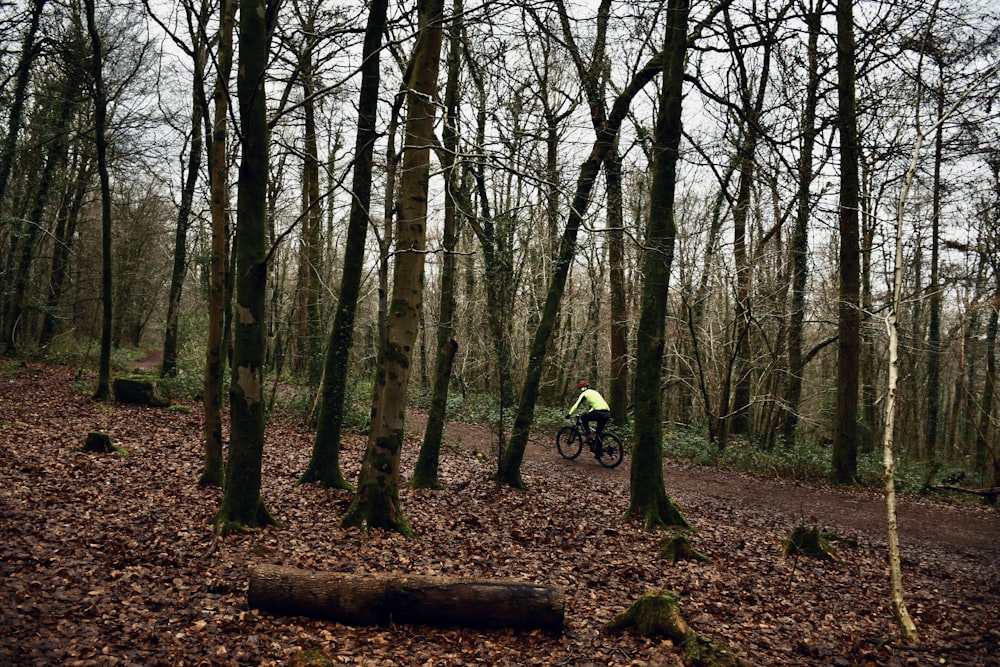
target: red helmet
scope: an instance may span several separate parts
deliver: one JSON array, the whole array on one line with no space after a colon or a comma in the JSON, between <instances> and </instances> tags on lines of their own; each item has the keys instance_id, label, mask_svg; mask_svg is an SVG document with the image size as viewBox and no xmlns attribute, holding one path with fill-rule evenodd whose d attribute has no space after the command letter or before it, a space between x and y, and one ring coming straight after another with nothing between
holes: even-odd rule
<instances>
[{"instance_id":1,"label":"red helmet","mask_svg":"<svg viewBox=\"0 0 1000 667\"><path fill-rule=\"evenodd\" d=\"M577 386L578 390L582 390L588 387L589 387L589 382L585 380L583 380L579 382Z\"/></svg>"}]
</instances>

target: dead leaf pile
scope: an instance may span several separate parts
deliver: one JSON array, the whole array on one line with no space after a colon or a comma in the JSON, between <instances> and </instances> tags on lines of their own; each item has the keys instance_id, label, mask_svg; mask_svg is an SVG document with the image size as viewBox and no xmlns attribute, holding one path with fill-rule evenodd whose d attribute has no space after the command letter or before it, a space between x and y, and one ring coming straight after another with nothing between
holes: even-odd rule
<instances>
[{"instance_id":1,"label":"dead leaf pile","mask_svg":"<svg viewBox=\"0 0 1000 667\"><path fill-rule=\"evenodd\" d=\"M313 435L292 419L275 414L266 431L263 498L282 527L216 538L207 522L218 507L221 491L197 486L202 464L202 422L198 405L189 413L92 402L69 368L3 362L0 391L0 665L305 665L325 656L336 665L680 665L681 649L667 640L600 633L601 626L649 589L666 588L677 593L683 614L697 631L726 643L748 662L761 665L997 665L1000 634L995 622L1000 605L1000 530L996 511L925 503L920 540L904 548L907 601L922 637L919 646L901 645L890 610L883 519L823 526L838 535L837 562L781 556L781 541L814 510L807 489L795 486L748 482L740 487L722 473L668 463L667 489L696 530L687 537L712 563L668 563L657 558L662 536L620 519L628 504L629 462L607 471L591 460L563 461L543 433L531 442L522 470L527 492L498 486L492 481L493 461L476 458L474 450L490 452L490 431L468 424L448 424L440 477L448 491L401 490L404 509L417 537L342 529L338 522L350 502L350 493L295 484L309 459ZM503 577L567 589L565 634L397 625L359 628L302 618L278 617L247 608L248 571L257 562L341 572L398 572L478 578ZM82 440L90 430L106 431L129 455L83 453ZM365 441L350 435L343 446L342 463L348 479L356 479ZM403 471L412 469L422 432L414 427L404 450ZM856 494L830 490L831 498L849 508ZM950 542L950 532L964 529L968 536L957 546Z\"/></svg>"}]
</instances>

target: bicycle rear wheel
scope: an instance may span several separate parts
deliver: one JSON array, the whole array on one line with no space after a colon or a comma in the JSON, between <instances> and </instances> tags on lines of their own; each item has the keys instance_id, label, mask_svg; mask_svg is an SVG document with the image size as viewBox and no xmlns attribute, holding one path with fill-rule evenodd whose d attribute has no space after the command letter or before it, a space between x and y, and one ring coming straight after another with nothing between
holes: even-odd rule
<instances>
[{"instance_id":1,"label":"bicycle rear wheel","mask_svg":"<svg viewBox=\"0 0 1000 667\"><path fill-rule=\"evenodd\" d=\"M575 428L571 426L564 426L557 431L556 442L558 451L564 458L572 460L578 457L582 449L582 438Z\"/></svg>"},{"instance_id":2,"label":"bicycle rear wheel","mask_svg":"<svg viewBox=\"0 0 1000 667\"><path fill-rule=\"evenodd\" d=\"M624 448L619 438L614 433L604 433L602 436L603 443L597 457L600 464L607 468L614 468L622 462L624 454Z\"/></svg>"}]
</instances>

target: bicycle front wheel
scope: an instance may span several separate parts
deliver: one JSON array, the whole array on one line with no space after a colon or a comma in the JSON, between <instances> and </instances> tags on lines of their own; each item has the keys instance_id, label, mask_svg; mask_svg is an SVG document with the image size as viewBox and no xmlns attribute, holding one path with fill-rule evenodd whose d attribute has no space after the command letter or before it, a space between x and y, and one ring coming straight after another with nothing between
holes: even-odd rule
<instances>
[{"instance_id":1,"label":"bicycle front wheel","mask_svg":"<svg viewBox=\"0 0 1000 667\"><path fill-rule=\"evenodd\" d=\"M564 458L572 460L578 457L582 449L582 438L573 426L564 426L557 431L556 442L558 451Z\"/></svg>"},{"instance_id":2,"label":"bicycle front wheel","mask_svg":"<svg viewBox=\"0 0 1000 667\"><path fill-rule=\"evenodd\" d=\"M603 443L598 454L598 460L601 465L607 468L615 468L622 462L624 454L624 448L619 438L614 433L606 433L602 435Z\"/></svg>"}]
</instances>

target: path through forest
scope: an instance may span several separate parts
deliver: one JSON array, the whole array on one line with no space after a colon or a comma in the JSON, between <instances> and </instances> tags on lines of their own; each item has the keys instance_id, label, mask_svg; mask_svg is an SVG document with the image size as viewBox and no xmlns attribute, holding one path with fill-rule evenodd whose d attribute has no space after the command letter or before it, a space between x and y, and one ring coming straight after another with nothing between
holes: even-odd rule
<instances>
[{"instance_id":1,"label":"path through forest","mask_svg":"<svg viewBox=\"0 0 1000 667\"><path fill-rule=\"evenodd\" d=\"M869 491L820 487L782 480L758 477L714 468L667 461L665 475L668 494L683 506L696 505L716 514L755 511L764 516L780 515L805 523L815 521L827 530L863 533L874 541L886 540L886 509L883 495ZM903 548L961 550L1000 558L1000 521L995 511L986 511L966 505L937 502L910 496L899 496L897 512ZM576 461L562 460L555 447L554 434L533 433L524 457L541 464L551 465L562 474L581 476L606 476L628 485L629 458L616 469L605 469L582 456ZM447 424L447 435L468 447L488 452L498 440L495 431L486 426L453 420ZM415 435L422 434L427 416L420 411L410 411L410 430Z\"/></svg>"},{"instance_id":2,"label":"path through forest","mask_svg":"<svg viewBox=\"0 0 1000 667\"><path fill-rule=\"evenodd\" d=\"M444 493L401 488L400 497L416 538L339 528L352 494L295 483L309 459L313 435L291 416L273 414L266 431L262 496L282 526L216 538L208 522L220 503L220 490L196 486L202 462L202 420L198 404L166 411L90 401L94 378L69 368L3 360L0 364L0 653L0 665L309 665L308 657L325 656L338 665L679 665L681 650L667 639L602 633L601 626L649 589L667 588L677 593L684 614L697 630L728 644L752 665L999 665L1000 517L995 509L904 497L899 504L907 601L922 637L919 646L901 644L889 609L883 503L876 493L807 487L667 461L666 489L695 528L689 538L713 562L668 564L657 557L663 533L647 533L620 518L628 502L629 463L608 471L584 456L572 462L560 458L548 433L534 434L521 469L527 491L499 487L492 481L493 461L475 454L492 451L489 428L450 421L440 464ZM509 579L559 587L567 592L564 633L396 625L358 628L314 619L278 616L247 607L248 572L263 563L345 573L397 572L479 579ZM795 526L812 522L837 535L837 563L781 556L781 542ZM129 455L82 453L82 441L90 430L106 431ZM341 447L344 473L356 480L365 439L349 434ZM412 469L422 432L422 414L414 412L403 452L403 475Z\"/></svg>"}]
</instances>

